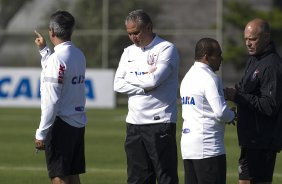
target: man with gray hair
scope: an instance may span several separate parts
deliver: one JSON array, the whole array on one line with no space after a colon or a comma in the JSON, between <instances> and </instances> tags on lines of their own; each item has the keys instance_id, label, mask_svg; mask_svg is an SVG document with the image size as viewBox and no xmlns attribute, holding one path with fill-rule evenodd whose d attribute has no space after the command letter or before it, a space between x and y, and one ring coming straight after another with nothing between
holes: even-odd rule
<instances>
[{"instance_id":1,"label":"man with gray hair","mask_svg":"<svg viewBox=\"0 0 282 184\"><path fill-rule=\"evenodd\" d=\"M51 42L55 45L53 54L46 44L45 40L41 34L35 31L36 36L35 43L38 46L41 57L42 55L41 64L42 68L40 93L41 91L41 120L35 136L35 147L40 150L45 150L46 160L49 176L53 184L80 184L79 174L84 173L85 169L84 140L85 125L87 120L85 112L85 84L84 82L86 66L86 62L85 57L81 50L74 46L71 41L71 37L75 21L74 17L69 13L65 11L57 11L51 15L49 26L49 35Z\"/></svg>"},{"instance_id":2,"label":"man with gray hair","mask_svg":"<svg viewBox=\"0 0 282 184\"><path fill-rule=\"evenodd\" d=\"M114 80L114 91L128 95L128 112L126 120L126 133L125 150L127 158L127 184L155 184L157 179L158 184L178 184L177 165L176 126L177 114L177 105L178 73L179 57L176 47L171 43L157 36L153 31L153 25L151 20L147 13L142 10L136 10L129 13L125 21L125 25L129 38L134 44L124 49Z\"/></svg>"}]
</instances>

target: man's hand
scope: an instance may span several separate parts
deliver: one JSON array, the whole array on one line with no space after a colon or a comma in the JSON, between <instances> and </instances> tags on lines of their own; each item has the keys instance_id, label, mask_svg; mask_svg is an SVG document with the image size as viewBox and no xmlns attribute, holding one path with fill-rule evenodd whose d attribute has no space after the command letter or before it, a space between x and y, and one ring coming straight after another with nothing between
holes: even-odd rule
<instances>
[{"instance_id":1,"label":"man's hand","mask_svg":"<svg viewBox=\"0 0 282 184\"><path fill-rule=\"evenodd\" d=\"M237 90L233 88L225 88L224 91L224 95L225 99L230 101L234 101L235 96L237 92Z\"/></svg>"},{"instance_id":2,"label":"man's hand","mask_svg":"<svg viewBox=\"0 0 282 184\"><path fill-rule=\"evenodd\" d=\"M232 107L231 110L233 111L235 115L233 120L229 122L226 123L230 125L231 124L235 126L237 122L238 119L237 114L236 107Z\"/></svg>"},{"instance_id":3,"label":"man's hand","mask_svg":"<svg viewBox=\"0 0 282 184\"><path fill-rule=\"evenodd\" d=\"M155 66L150 66L148 70L148 73L152 73L157 70L157 67Z\"/></svg>"},{"instance_id":4,"label":"man's hand","mask_svg":"<svg viewBox=\"0 0 282 184\"><path fill-rule=\"evenodd\" d=\"M36 35L37 36L35 40L35 44L36 44L39 50L41 50L45 48L46 46L46 42L43 36L35 30L34 32Z\"/></svg>"},{"instance_id":5,"label":"man's hand","mask_svg":"<svg viewBox=\"0 0 282 184\"><path fill-rule=\"evenodd\" d=\"M35 148L38 150L45 150L45 145L43 140L39 140L35 139Z\"/></svg>"}]
</instances>

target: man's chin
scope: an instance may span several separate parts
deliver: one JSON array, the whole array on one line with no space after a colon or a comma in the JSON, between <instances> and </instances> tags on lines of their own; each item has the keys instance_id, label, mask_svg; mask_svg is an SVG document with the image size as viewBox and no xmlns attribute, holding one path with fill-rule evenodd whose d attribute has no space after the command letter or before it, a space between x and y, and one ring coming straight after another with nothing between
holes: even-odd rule
<instances>
[{"instance_id":1,"label":"man's chin","mask_svg":"<svg viewBox=\"0 0 282 184\"><path fill-rule=\"evenodd\" d=\"M255 55L256 53L256 52L252 50L248 50L249 55Z\"/></svg>"},{"instance_id":2,"label":"man's chin","mask_svg":"<svg viewBox=\"0 0 282 184\"><path fill-rule=\"evenodd\" d=\"M136 47L141 47L139 43L134 43Z\"/></svg>"}]
</instances>

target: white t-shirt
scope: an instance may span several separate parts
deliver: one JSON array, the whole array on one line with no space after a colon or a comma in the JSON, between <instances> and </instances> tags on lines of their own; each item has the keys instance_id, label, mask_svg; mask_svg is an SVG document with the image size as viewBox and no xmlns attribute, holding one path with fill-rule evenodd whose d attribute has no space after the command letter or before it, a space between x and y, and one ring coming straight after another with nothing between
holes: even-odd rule
<instances>
[{"instance_id":1,"label":"white t-shirt","mask_svg":"<svg viewBox=\"0 0 282 184\"><path fill-rule=\"evenodd\" d=\"M41 96L41 120L38 128L36 132L36 139L40 140L44 140L49 128L53 123L56 116L58 116L73 127L84 127L87 120L85 112L85 104L86 100L85 95L85 84L84 82L85 78L86 62L84 54L69 41L67 41L54 47L54 52L52 55L50 49L46 47L40 51L42 57L41 62L42 69L41 76L41 84L40 88Z\"/></svg>"},{"instance_id":2,"label":"white t-shirt","mask_svg":"<svg viewBox=\"0 0 282 184\"><path fill-rule=\"evenodd\" d=\"M182 80L180 88L180 93L182 104L183 129L182 130L181 144L182 158L185 159L200 159L212 157L225 154L224 141L225 122L229 122L233 120L235 113L228 108L224 97L221 80L208 65L196 61Z\"/></svg>"},{"instance_id":3,"label":"white t-shirt","mask_svg":"<svg viewBox=\"0 0 282 184\"><path fill-rule=\"evenodd\" d=\"M126 120L127 123L136 124L146 124L170 122L176 122L177 116L177 100L178 78L178 72L179 58L177 50L173 44L160 38L156 35L152 42L144 48L137 47L134 44L124 49L124 51L121 57L120 62L115 75L114 84L114 90L120 93L127 94L129 98L128 101L128 114Z\"/></svg>"}]
</instances>

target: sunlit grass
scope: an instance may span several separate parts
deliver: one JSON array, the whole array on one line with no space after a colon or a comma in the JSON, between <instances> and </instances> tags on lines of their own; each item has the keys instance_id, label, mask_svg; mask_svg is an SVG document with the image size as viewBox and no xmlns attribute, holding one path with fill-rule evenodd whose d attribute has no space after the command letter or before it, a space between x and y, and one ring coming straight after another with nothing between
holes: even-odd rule
<instances>
[{"instance_id":1,"label":"sunlit grass","mask_svg":"<svg viewBox=\"0 0 282 184\"><path fill-rule=\"evenodd\" d=\"M40 119L40 109L27 109L5 108L0 108L0 183L3 184L50 184L47 174L44 154L42 151L35 155L34 148L34 135ZM91 109L87 111L88 119L88 123L86 129L86 155L87 173L80 176L83 184L126 184L126 160L124 151L125 125L124 121L127 110L125 107L114 109ZM227 157L227 184L233 184L237 183L237 163L239 151L235 126L229 125L226 129L225 137ZM282 159L280 154L278 154L277 162L275 171L273 184L282 184ZM184 177L183 166L180 151L180 146L178 146L179 169L178 172L179 174L180 184L183 183ZM181 112L179 108L179 115L177 129L177 137L178 145L180 140L182 123Z\"/></svg>"}]
</instances>

